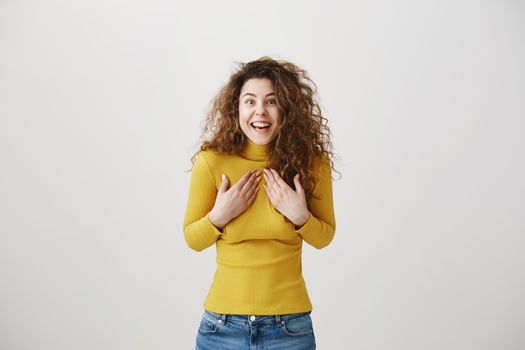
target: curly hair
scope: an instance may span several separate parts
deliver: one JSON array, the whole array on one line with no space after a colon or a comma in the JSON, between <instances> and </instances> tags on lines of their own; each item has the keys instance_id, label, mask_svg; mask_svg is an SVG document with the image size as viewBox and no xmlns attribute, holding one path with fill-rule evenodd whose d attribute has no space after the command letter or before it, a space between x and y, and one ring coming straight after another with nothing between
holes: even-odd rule
<instances>
[{"instance_id":1,"label":"curly hair","mask_svg":"<svg viewBox=\"0 0 525 350\"><path fill-rule=\"evenodd\" d=\"M220 89L209 105L201 138L204 139L199 150L190 159L193 164L198 153L204 150L212 150L219 153L238 154L242 149L246 136L241 129L239 122L239 102L241 89L246 81L252 78L268 78L273 82L278 107L282 116L282 123L276 137L270 142L268 152L269 160L268 167L275 169L286 183L295 190L293 178L299 172L301 184L305 191L305 197L308 202L312 197L316 182L313 171L316 156L319 161L323 156L329 163L330 167L335 170L333 164L333 145L330 139L330 130L327 124L327 119L323 117L317 100L317 86L310 78L307 72L290 62L282 60L274 60L266 55L256 60L246 63L239 63L239 68L231 74L228 82ZM205 139L209 133L210 139Z\"/></svg>"}]
</instances>

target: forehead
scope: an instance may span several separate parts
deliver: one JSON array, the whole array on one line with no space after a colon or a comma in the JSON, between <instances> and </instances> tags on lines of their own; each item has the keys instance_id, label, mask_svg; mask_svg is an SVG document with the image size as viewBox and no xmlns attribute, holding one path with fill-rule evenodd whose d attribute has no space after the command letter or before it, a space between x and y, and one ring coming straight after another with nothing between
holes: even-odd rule
<instances>
[{"instance_id":1,"label":"forehead","mask_svg":"<svg viewBox=\"0 0 525 350\"><path fill-rule=\"evenodd\" d=\"M272 81L268 78L251 78L244 83L241 89L241 95L247 92L257 94L259 93L264 94L274 91L274 85Z\"/></svg>"}]
</instances>

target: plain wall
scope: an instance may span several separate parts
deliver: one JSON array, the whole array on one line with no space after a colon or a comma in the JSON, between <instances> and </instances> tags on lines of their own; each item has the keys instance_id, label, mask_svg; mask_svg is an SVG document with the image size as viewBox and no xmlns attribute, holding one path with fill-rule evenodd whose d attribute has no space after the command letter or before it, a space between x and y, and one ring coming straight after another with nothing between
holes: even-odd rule
<instances>
[{"instance_id":1,"label":"plain wall","mask_svg":"<svg viewBox=\"0 0 525 350\"><path fill-rule=\"evenodd\" d=\"M389 350L517 350L525 348L525 263L524 142L525 122L525 3L521 1L119 1L4 1L0 5L0 348L7 350L137 350L192 349L215 266L215 247L196 253L184 244L182 225L189 185L190 156L196 151L207 104L239 62L246 62L266 55L291 61L306 69L317 84L322 111L329 122L337 155L334 194L337 227L334 241L321 251L304 244L303 272L314 308L312 316L318 349Z\"/></svg>"}]
</instances>

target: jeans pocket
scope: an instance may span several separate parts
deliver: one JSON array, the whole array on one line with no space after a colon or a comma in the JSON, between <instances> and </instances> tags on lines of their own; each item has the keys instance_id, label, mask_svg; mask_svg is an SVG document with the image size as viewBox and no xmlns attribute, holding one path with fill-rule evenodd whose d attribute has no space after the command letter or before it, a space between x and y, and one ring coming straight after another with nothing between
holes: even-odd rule
<instances>
[{"instance_id":1,"label":"jeans pocket","mask_svg":"<svg viewBox=\"0 0 525 350\"><path fill-rule=\"evenodd\" d=\"M212 322L204 317L202 317L201 320L199 327L199 332L205 334L209 334L214 333L216 332L218 327L217 324Z\"/></svg>"},{"instance_id":2,"label":"jeans pocket","mask_svg":"<svg viewBox=\"0 0 525 350\"><path fill-rule=\"evenodd\" d=\"M294 318L286 319L281 322L281 327L283 331L286 335L295 336L302 336L307 335L313 333L313 327L311 318L309 314L304 315L300 316Z\"/></svg>"}]
</instances>

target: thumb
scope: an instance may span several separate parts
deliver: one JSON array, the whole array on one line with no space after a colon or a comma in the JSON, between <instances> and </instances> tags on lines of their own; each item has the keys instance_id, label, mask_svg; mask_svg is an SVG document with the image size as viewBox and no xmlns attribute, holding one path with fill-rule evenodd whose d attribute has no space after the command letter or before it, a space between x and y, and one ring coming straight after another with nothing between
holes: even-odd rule
<instances>
[{"instance_id":1,"label":"thumb","mask_svg":"<svg viewBox=\"0 0 525 350\"><path fill-rule=\"evenodd\" d=\"M229 182L228 178L223 174L221 174L221 185L219 189L220 192L223 192L227 190Z\"/></svg>"}]
</instances>

